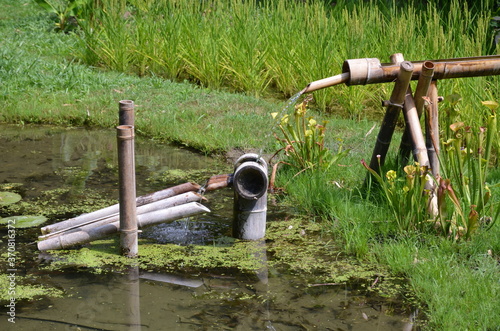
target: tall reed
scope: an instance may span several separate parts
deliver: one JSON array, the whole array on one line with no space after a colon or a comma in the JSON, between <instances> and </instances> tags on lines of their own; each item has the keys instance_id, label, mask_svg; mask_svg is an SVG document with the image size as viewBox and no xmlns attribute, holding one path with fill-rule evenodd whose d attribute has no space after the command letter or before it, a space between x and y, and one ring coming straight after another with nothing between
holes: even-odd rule
<instances>
[{"instance_id":1,"label":"tall reed","mask_svg":"<svg viewBox=\"0 0 500 331\"><path fill-rule=\"evenodd\" d=\"M477 2L472 9L457 0L453 0L442 9L431 2L426 6L412 2L402 5L386 1L341 1L331 4L321 1L251 1L217 0L194 2L186 0L170 1L131 0L126 3L117 1L94 1L94 5L80 21L83 31L83 40L93 55L87 54L86 60L93 65L103 65L112 69L146 74L151 73L171 79L188 79L210 88L226 88L255 95L264 95L277 92L286 97L293 95L311 81L340 73L343 61L350 58L376 57L385 62L393 52L402 52L408 60L418 60L485 55L492 50L492 36L489 27L489 17L493 1ZM316 107L331 110L342 109L354 118L360 118L367 109L373 109L384 92L384 86L367 86L353 94L348 87L341 86L314 92ZM487 98L485 92L497 97L498 79L480 78L475 80L466 79L453 82L443 82L442 88L461 94L475 104Z\"/></svg>"}]
</instances>

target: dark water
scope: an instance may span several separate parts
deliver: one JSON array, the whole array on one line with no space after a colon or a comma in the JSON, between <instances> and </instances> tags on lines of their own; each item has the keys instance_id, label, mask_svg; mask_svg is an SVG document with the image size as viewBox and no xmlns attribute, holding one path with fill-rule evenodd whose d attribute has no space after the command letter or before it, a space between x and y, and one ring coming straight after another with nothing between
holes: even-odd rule
<instances>
[{"instance_id":1,"label":"dark water","mask_svg":"<svg viewBox=\"0 0 500 331\"><path fill-rule=\"evenodd\" d=\"M141 270L133 269L127 274L98 274L72 271L54 272L40 270L26 261L25 270L16 271L24 275L36 274L46 284L64 290L65 298L46 298L30 302L21 302L16 305L16 324L8 322L7 307L0 308L0 330L412 330L408 314L400 315L400 304L366 296L354 285L345 285L308 287L301 278L264 267L257 275L232 274L208 271L205 275L146 274ZM117 200L116 138L114 130L93 130L44 127L21 127L0 125L0 183L22 183L24 200L35 199L40 192L57 188L71 188L76 191L90 188ZM136 139L137 190L138 196L180 183L172 179L171 184L154 178L167 170L195 171L198 177L227 173L231 166L187 150ZM206 244L230 233L232 206L232 193L229 188L211 193L208 207L214 212L190 221L183 220L150 228L141 235L162 243L193 244ZM278 221L283 211L277 206L270 206L268 221ZM25 237L18 238L19 243L34 241L37 235L36 230L23 232ZM27 254L37 256L36 245ZM6 231L2 233L2 246L6 241Z\"/></svg>"}]
</instances>

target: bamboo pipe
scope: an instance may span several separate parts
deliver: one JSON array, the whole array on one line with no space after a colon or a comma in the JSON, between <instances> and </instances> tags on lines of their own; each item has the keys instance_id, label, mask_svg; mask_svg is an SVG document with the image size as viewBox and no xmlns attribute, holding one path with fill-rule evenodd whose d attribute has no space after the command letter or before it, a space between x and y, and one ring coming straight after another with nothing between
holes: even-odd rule
<instances>
[{"instance_id":1,"label":"bamboo pipe","mask_svg":"<svg viewBox=\"0 0 500 331\"><path fill-rule=\"evenodd\" d=\"M392 93L377 139L370 163L370 168L378 172L380 167L384 164L386 155L394 132L397 120L405 99L406 92L408 88L413 70L413 66L411 62L405 61L400 64L399 74Z\"/></svg>"},{"instance_id":2,"label":"bamboo pipe","mask_svg":"<svg viewBox=\"0 0 500 331\"><path fill-rule=\"evenodd\" d=\"M432 79L434 69L434 65L431 61L426 61L423 65L421 74L418 81L415 91L413 99L419 120L420 120L423 108L424 102L424 98L427 94L428 89ZM407 164L413 148L413 143L411 139L411 134L408 125L405 128L402 138L399 151L400 163L403 166Z\"/></svg>"},{"instance_id":3,"label":"bamboo pipe","mask_svg":"<svg viewBox=\"0 0 500 331\"><path fill-rule=\"evenodd\" d=\"M400 69L398 65L393 63L387 64L381 64L379 59L373 58L365 58L363 59L353 59L344 61L342 74L309 83L302 91L302 93L311 92L320 89L343 83L350 85L359 85L394 82L397 78ZM491 56L486 56L463 58L444 59L425 61L416 61L412 62L414 69L410 80L418 80L426 62L432 62L434 65L434 79L445 79L496 75L500 75L500 55L493 55Z\"/></svg>"},{"instance_id":4,"label":"bamboo pipe","mask_svg":"<svg viewBox=\"0 0 500 331\"><path fill-rule=\"evenodd\" d=\"M116 214L119 212L119 203L87 214L81 215L67 220L50 225L41 228L42 235L45 235L54 232L63 230L67 228L76 226L90 222L98 221ZM176 186L138 197L136 200L137 207L141 206L164 199L188 192L193 191L195 192L199 190L200 186L195 183L188 182L188 183L181 184Z\"/></svg>"},{"instance_id":5,"label":"bamboo pipe","mask_svg":"<svg viewBox=\"0 0 500 331\"><path fill-rule=\"evenodd\" d=\"M123 100L119 101L119 125L135 125L135 123L134 102L131 100Z\"/></svg>"},{"instance_id":6,"label":"bamboo pipe","mask_svg":"<svg viewBox=\"0 0 500 331\"><path fill-rule=\"evenodd\" d=\"M438 157L440 149L439 134L438 102L437 81L433 80L430 85L428 93L429 102L427 103L426 110L426 144L428 152L431 170L434 177L437 178L440 173L440 166Z\"/></svg>"},{"instance_id":7,"label":"bamboo pipe","mask_svg":"<svg viewBox=\"0 0 500 331\"><path fill-rule=\"evenodd\" d=\"M168 208L179 205L202 200L202 196L194 192L188 192L171 197L163 199L144 205L137 207L137 214L139 215L154 211ZM120 219L119 213L115 213L108 217L97 220L93 220L88 222L69 227L58 231L49 233L38 237L39 240L44 240L51 237L77 231L87 231L93 228L117 221Z\"/></svg>"},{"instance_id":8,"label":"bamboo pipe","mask_svg":"<svg viewBox=\"0 0 500 331\"><path fill-rule=\"evenodd\" d=\"M120 242L122 254L129 257L135 257L138 253L138 236L136 196L135 163L134 125L121 125L116 128L117 132L119 185L119 195L120 233Z\"/></svg>"},{"instance_id":9,"label":"bamboo pipe","mask_svg":"<svg viewBox=\"0 0 500 331\"><path fill-rule=\"evenodd\" d=\"M70 247L87 243L110 235L118 232L120 228L120 221L107 224L93 228L87 231L78 231L51 238L38 242L38 249L41 251L70 248ZM196 202L189 203L173 207L144 214L138 215L137 218L138 227L141 228L160 223L172 221L178 219L195 215L200 213L211 212L208 208Z\"/></svg>"},{"instance_id":10,"label":"bamboo pipe","mask_svg":"<svg viewBox=\"0 0 500 331\"><path fill-rule=\"evenodd\" d=\"M414 99L416 108L419 118L422 114L424 105L424 101L423 97L427 96L428 91L434 74L434 68L435 66L433 62L429 61L425 61L422 66L422 70L418 80L414 95Z\"/></svg>"},{"instance_id":11,"label":"bamboo pipe","mask_svg":"<svg viewBox=\"0 0 500 331\"><path fill-rule=\"evenodd\" d=\"M405 120L406 126L408 130L411 142L413 142L413 153L415 158L420 165L428 167L430 166L425 142L420 123L420 121L410 87L409 86L405 97L405 101L403 109Z\"/></svg>"}]
</instances>

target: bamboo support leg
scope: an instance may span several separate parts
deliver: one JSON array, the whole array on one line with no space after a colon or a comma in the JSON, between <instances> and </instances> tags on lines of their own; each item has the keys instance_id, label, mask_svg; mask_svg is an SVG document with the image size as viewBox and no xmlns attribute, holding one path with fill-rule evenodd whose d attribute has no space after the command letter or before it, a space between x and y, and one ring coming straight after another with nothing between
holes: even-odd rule
<instances>
[{"instance_id":1,"label":"bamboo support leg","mask_svg":"<svg viewBox=\"0 0 500 331\"><path fill-rule=\"evenodd\" d=\"M415 107L418 115L418 119L420 120L423 111L424 101L423 97L427 95L430 83L432 79L434 69L434 65L431 61L427 61L423 64L422 68L415 91L413 100L414 100ZM413 143L411 139L411 134L409 129L406 125L402 138L399 152L400 162L402 166L406 165L409 161L409 156L411 155L411 151L414 147Z\"/></svg>"},{"instance_id":2,"label":"bamboo support leg","mask_svg":"<svg viewBox=\"0 0 500 331\"><path fill-rule=\"evenodd\" d=\"M389 148L390 142L396 126L397 120L403 106L406 94L411 78L413 70L413 63L405 61L400 64L400 70L384 117L372 156L370 163L370 168L371 168L378 172L380 167L384 164L386 155Z\"/></svg>"},{"instance_id":3,"label":"bamboo support leg","mask_svg":"<svg viewBox=\"0 0 500 331\"><path fill-rule=\"evenodd\" d=\"M413 97L412 98L411 88L408 88L403 109L404 116L407 129L409 133L410 139L413 143L413 153L414 157L422 167L423 166L429 167L429 160L423 134L421 127L419 118Z\"/></svg>"},{"instance_id":4,"label":"bamboo support leg","mask_svg":"<svg viewBox=\"0 0 500 331\"><path fill-rule=\"evenodd\" d=\"M439 176L440 170L440 166L438 157L440 149L439 135L438 112L438 104L437 81L434 80L430 85L428 94L429 102L426 108L426 141L432 174L435 177Z\"/></svg>"}]
</instances>

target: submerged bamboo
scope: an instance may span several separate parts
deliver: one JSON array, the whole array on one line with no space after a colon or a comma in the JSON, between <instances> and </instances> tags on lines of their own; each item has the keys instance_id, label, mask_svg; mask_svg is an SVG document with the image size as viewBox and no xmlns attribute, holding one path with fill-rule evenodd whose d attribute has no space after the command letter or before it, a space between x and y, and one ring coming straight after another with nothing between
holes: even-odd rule
<instances>
[{"instance_id":1,"label":"submerged bamboo","mask_svg":"<svg viewBox=\"0 0 500 331\"><path fill-rule=\"evenodd\" d=\"M164 209L191 202L201 201L204 197L194 192L188 192L171 197L163 199L144 205L137 207L137 215L139 215L158 210ZM108 217L97 220L92 220L88 222L69 227L64 229L46 234L38 237L39 240L44 240L51 237L77 231L87 231L91 229L105 224L112 223L120 219L119 213L115 213Z\"/></svg>"},{"instance_id":2,"label":"submerged bamboo","mask_svg":"<svg viewBox=\"0 0 500 331\"><path fill-rule=\"evenodd\" d=\"M99 221L105 218L115 215L119 213L119 203L87 214L85 214L67 220L43 227L41 231L43 235L62 230L90 222ZM168 198L191 191L195 192L199 190L200 186L195 183L188 182L188 183L181 184L176 186L138 197L136 203L138 207L157 201Z\"/></svg>"},{"instance_id":3,"label":"submerged bamboo","mask_svg":"<svg viewBox=\"0 0 500 331\"><path fill-rule=\"evenodd\" d=\"M37 242L38 248L40 251L60 249L70 248L70 247L83 244L117 233L121 227L119 221L115 221L115 222L96 227L86 231L77 231L50 238L46 240ZM189 203L165 209L142 214L137 216L138 227L141 228L152 225L157 224L195 215L200 213L211 212L208 208L196 202Z\"/></svg>"}]
</instances>

